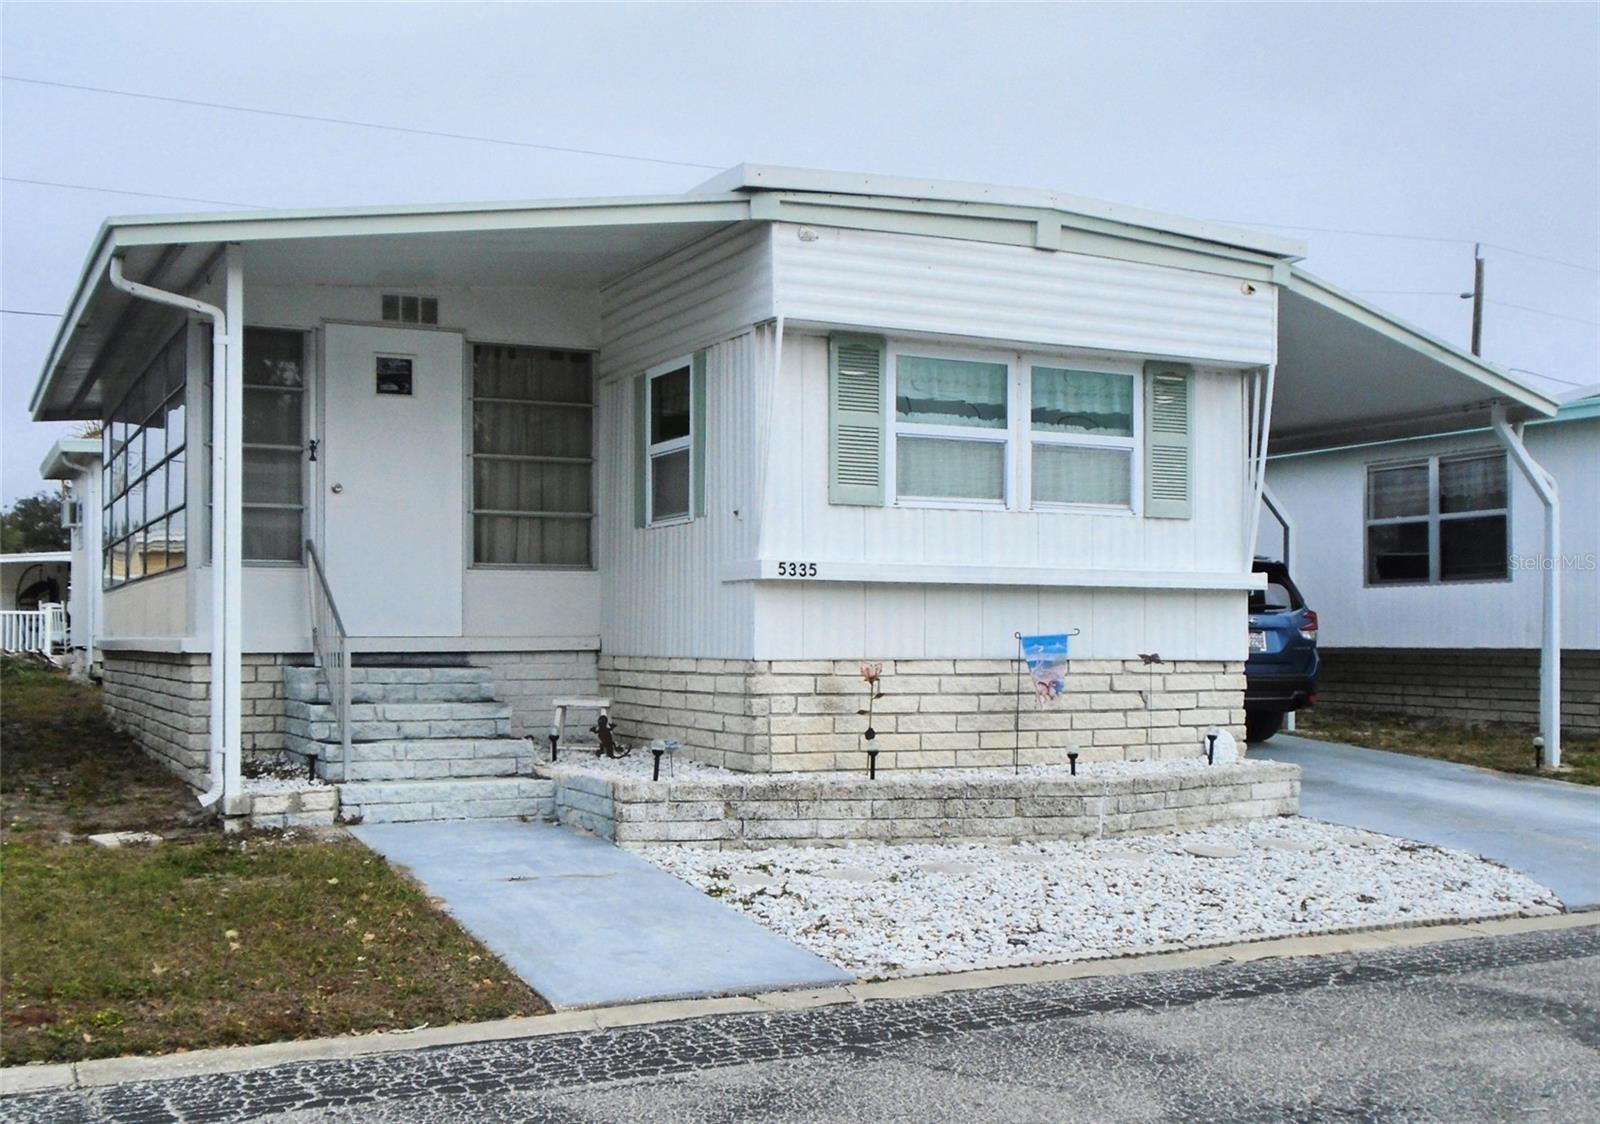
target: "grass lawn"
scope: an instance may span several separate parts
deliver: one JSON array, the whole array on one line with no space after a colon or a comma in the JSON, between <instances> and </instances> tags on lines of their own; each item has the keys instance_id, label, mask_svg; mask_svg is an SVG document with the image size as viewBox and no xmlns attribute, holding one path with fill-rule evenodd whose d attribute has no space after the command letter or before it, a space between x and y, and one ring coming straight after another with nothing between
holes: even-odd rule
<instances>
[{"instance_id":1,"label":"grass lawn","mask_svg":"<svg viewBox=\"0 0 1600 1124\"><path fill-rule=\"evenodd\" d=\"M104 721L96 689L9 657L0 668L0 1019L0 1061L6 1064L159 1052L480 1020L547 1011L545 1002L437 908L417 885L343 833L271 832L224 838L215 826L197 822L191 793ZM107 850L86 843L84 833L123 829L155 830L167 837L159 846Z\"/></svg>"},{"instance_id":2,"label":"grass lawn","mask_svg":"<svg viewBox=\"0 0 1600 1124\"><path fill-rule=\"evenodd\" d=\"M1583 784L1600 785L1600 738L1563 737L1561 772L1547 773L1536 768L1531 734L1528 730L1497 727L1478 727L1455 723L1362 713L1309 710L1298 712L1296 735L1486 767L1512 773L1542 775Z\"/></svg>"}]
</instances>

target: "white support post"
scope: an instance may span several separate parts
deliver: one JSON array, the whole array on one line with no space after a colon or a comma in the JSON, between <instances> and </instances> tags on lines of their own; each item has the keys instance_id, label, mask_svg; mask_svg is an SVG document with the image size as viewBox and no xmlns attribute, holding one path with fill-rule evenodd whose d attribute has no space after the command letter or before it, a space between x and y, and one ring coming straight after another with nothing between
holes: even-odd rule
<instances>
[{"instance_id":1,"label":"white support post","mask_svg":"<svg viewBox=\"0 0 1600 1124\"><path fill-rule=\"evenodd\" d=\"M1275 365L1268 365L1264 370L1264 385L1259 406L1259 417L1251 419L1257 434L1251 453L1252 458L1249 495L1250 507L1246 522L1248 528L1245 549L1245 565L1247 571L1252 565L1255 554L1266 469L1275 383Z\"/></svg>"},{"instance_id":2,"label":"white support post","mask_svg":"<svg viewBox=\"0 0 1600 1124\"><path fill-rule=\"evenodd\" d=\"M224 376L219 382L225 389L225 424L223 441L225 486L222 495L223 549L222 553L223 683L225 793L234 798L241 792L242 721L242 448L244 307L243 302L243 258L241 245L229 243L225 252L226 291L224 304L227 329ZM233 812L224 801L224 813Z\"/></svg>"},{"instance_id":3,"label":"white support post","mask_svg":"<svg viewBox=\"0 0 1600 1124\"><path fill-rule=\"evenodd\" d=\"M1541 767L1548 769L1559 768L1561 760L1561 623L1560 600L1561 557L1560 550L1560 506L1556 482L1553 476L1532 458L1523 442L1521 432L1508 425L1504 405L1497 404L1492 408L1491 427L1497 438L1540 499L1545 509L1544 555L1540 569L1543 586L1543 603L1540 664L1540 733L1542 738Z\"/></svg>"}]
</instances>

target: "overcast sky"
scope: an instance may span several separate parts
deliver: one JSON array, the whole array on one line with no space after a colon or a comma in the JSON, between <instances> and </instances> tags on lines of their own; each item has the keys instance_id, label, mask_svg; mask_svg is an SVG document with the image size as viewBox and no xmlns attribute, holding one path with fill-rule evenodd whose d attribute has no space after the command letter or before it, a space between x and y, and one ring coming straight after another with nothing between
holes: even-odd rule
<instances>
[{"instance_id":1,"label":"overcast sky","mask_svg":"<svg viewBox=\"0 0 1600 1124\"><path fill-rule=\"evenodd\" d=\"M1600 6L855 6L87 5L5 3L0 10L0 69L8 76L723 167L748 161L1047 187L1173 213L1271 226L1309 241L1307 268L1463 346L1469 335L1472 239L1487 242L1486 358L1565 381L1528 380L1551 391L1597 381ZM64 427L29 423L26 404L61 312L100 222L114 214L227 209L163 195L276 208L676 192L708 178L712 169L427 137L7 81L1 82L0 302L8 314L2 317L3 500L39 489L38 462Z\"/></svg>"}]
</instances>

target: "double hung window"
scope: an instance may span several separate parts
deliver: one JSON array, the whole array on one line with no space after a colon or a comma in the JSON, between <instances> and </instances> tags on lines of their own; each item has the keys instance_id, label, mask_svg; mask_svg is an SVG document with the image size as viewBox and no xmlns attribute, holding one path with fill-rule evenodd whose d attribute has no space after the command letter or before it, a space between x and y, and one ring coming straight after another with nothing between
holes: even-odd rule
<instances>
[{"instance_id":1,"label":"double hung window","mask_svg":"<svg viewBox=\"0 0 1600 1124\"><path fill-rule=\"evenodd\" d=\"M1368 466L1366 496L1366 579L1371 585L1498 580L1508 577L1508 498L1505 454L1501 452L1427 457L1414 461Z\"/></svg>"},{"instance_id":2,"label":"double hung window","mask_svg":"<svg viewBox=\"0 0 1600 1124\"><path fill-rule=\"evenodd\" d=\"M653 371L647 375L647 446L644 452L647 462L648 523L653 527L690 520L693 485L692 362L686 358Z\"/></svg>"}]
</instances>

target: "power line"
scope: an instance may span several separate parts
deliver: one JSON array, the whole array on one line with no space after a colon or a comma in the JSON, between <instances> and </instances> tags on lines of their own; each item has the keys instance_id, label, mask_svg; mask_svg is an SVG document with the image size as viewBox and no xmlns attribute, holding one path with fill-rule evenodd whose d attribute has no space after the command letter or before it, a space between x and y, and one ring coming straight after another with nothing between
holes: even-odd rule
<instances>
[{"instance_id":1,"label":"power line","mask_svg":"<svg viewBox=\"0 0 1600 1124\"><path fill-rule=\"evenodd\" d=\"M0 176L0 180L6 182L73 190L148 198L258 209L267 209L264 205L258 204L146 192L89 185L6 176Z\"/></svg>"},{"instance_id":2,"label":"power line","mask_svg":"<svg viewBox=\"0 0 1600 1124\"><path fill-rule=\"evenodd\" d=\"M615 152L553 145L498 137L407 127L369 121L261 108L86 85L1 74L3 80L40 86L204 108L246 113L279 118L370 129L381 131L563 153L698 169L720 170L724 166Z\"/></svg>"},{"instance_id":3,"label":"power line","mask_svg":"<svg viewBox=\"0 0 1600 1124\"><path fill-rule=\"evenodd\" d=\"M1571 321L1592 326L1600 327L1600 321L1596 321L1528 306L1502 301L1492 298L1485 298L1486 302L1500 306L1540 315Z\"/></svg>"},{"instance_id":4,"label":"power line","mask_svg":"<svg viewBox=\"0 0 1600 1124\"><path fill-rule=\"evenodd\" d=\"M12 315L44 317L59 318L61 313L18 309L0 308L0 313Z\"/></svg>"},{"instance_id":5,"label":"power line","mask_svg":"<svg viewBox=\"0 0 1600 1124\"><path fill-rule=\"evenodd\" d=\"M1348 228L1335 228L1294 224L1269 223L1249 220L1217 219L1211 220L1236 225L1390 239L1459 245L1479 244L1505 252L1590 273L1600 273L1600 268L1484 240L1408 234Z\"/></svg>"},{"instance_id":6,"label":"power line","mask_svg":"<svg viewBox=\"0 0 1600 1124\"><path fill-rule=\"evenodd\" d=\"M1558 383L1575 387L1582 387L1588 384L1548 375L1544 373L1529 369L1514 367L1506 367L1507 371L1526 374Z\"/></svg>"}]
</instances>

